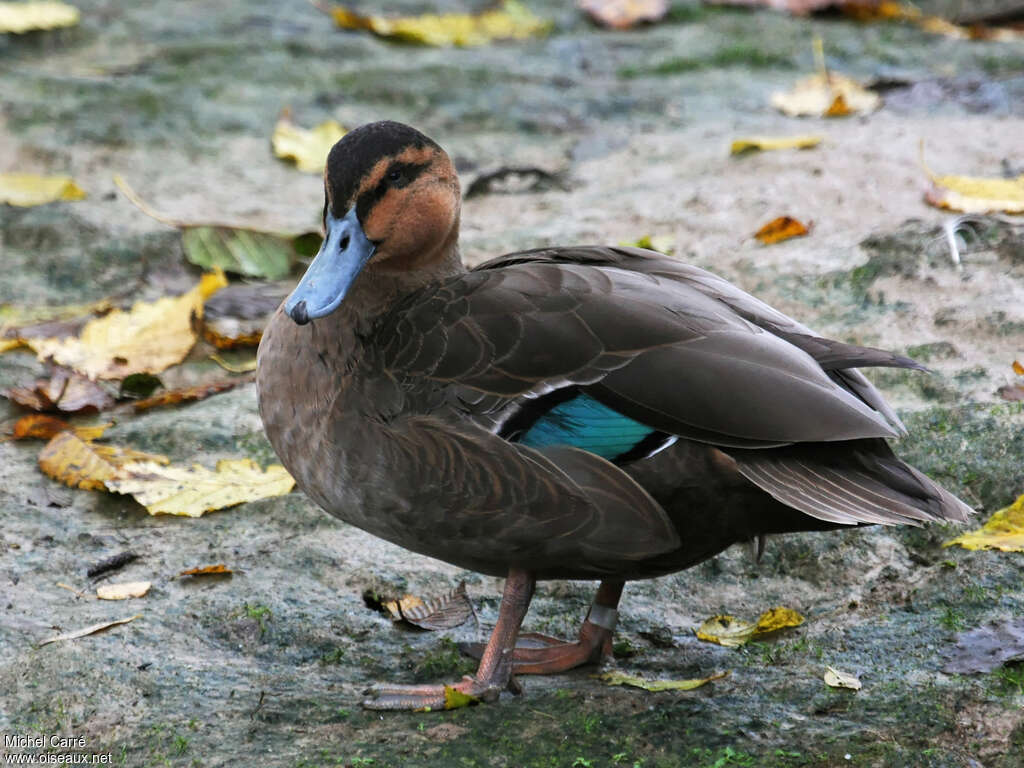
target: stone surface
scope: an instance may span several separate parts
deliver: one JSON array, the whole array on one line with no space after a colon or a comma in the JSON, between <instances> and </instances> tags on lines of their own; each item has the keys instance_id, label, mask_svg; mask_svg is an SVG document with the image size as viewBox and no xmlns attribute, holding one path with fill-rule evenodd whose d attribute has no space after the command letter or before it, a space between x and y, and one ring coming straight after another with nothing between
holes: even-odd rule
<instances>
[{"instance_id":1,"label":"stone surface","mask_svg":"<svg viewBox=\"0 0 1024 768\"><path fill-rule=\"evenodd\" d=\"M629 32L597 32L566 2L530 0L530 7L556 22L547 39L458 51L422 49L337 30L306 1L118 4L81 0L82 25L59 33L0 38L0 170L71 173L91 195L85 202L23 210L0 207L0 302L68 304L110 296L123 302L182 290L196 280L175 232L140 213L117 193L110 176L119 172L155 207L177 220L224 221L292 232L316 228L322 183L272 158L268 137L283 106L306 126L332 116L350 126L385 117L413 122L449 149L467 183L503 165L536 166L560 175L568 189L476 196L465 204L463 245L469 262L515 248L672 234L680 257L720 273L827 335L917 355L935 374L873 371L912 432L897 450L987 514L1024 492L1024 409L994 396L1024 353L1024 267L1019 225L988 224L957 269L942 238L947 215L924 205L918 143L935 172L993 176L1024 168L1024 44L948 41L905 27L675 5L665 24ZM444 713L383 715L360 710L361 690L374 681L452 681L472 668L452 642L483 637L495 619L501 583L393 548L322 513L299 493L190 519L152 518L129 497L61 489L35 467L39 443L0 441L0 733L84 736L84 749L129 766L758 766L1017 766L1024 762L1024 690L1019 666L969 678L940 671L957 632L1022 615L1022 556L943 549L954 528L870 529L773 538L759 567L739 548L682 574L626 587L615 666L653 678L691 678L731 669L731 676L692 692L656 694L603 686L586 671L523 682L526 694L490 706ZM109 440L211 466L225 456L272 462L250 384L182 408L120 415ZM831 66L858 77L885 79L887 105L870 117L828 122L786 119L768 107L768 95L813 67L811 40L821 34ZM441 595L465 579L481 621L444 634L405 630L365 606L363 593ZM780 603L807 615L807 624L736 651L699 643L691 630L716 612L752 617ZM591 599L592 584L555 582L541 585L526 628L571 636ZM87 567L127 548L141 556L107 581L152 580L147 597L116 605L77 596L56 583L92 593ZM729 158L728 143L739 135L825 133L820 149ZM751 238L761 224L785 213L813 223L811 236L767 248ZM201 344L184 364L161 376L168 387L223 376ZM21 383L43 371L29 352L0 355L0 387ZM142 617L100 635L34 648L53 634L137 613ZM828 689L821 680L826 664L856 675L865 685L858 693ZM221 561L236 571L230 578L175 579L180 570ZM460 9L481 4L402 0L389 10ZM9 425L21 412L0 399L0 420Z\"/></svg>"}]
</instances>

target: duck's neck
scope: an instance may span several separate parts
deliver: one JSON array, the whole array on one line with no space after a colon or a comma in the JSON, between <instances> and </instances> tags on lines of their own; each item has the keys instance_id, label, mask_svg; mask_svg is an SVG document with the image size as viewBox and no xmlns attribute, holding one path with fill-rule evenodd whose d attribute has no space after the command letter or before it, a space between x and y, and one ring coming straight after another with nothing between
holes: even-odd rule
<instances>
[{"instance_id":1,"label":"duck's neck","mask_svg":"<svg viewBox=\"0 0 1024 768\"><path fill-rule=\"evenodd\" d=\"M425 286L466 272L457 240L442 249L440 257L413 270L388 270L385 265L375 265L371 262L359 275L336 314L340 322L357 331L366 327L405 296Z\"/></svg>"}]
</instances>

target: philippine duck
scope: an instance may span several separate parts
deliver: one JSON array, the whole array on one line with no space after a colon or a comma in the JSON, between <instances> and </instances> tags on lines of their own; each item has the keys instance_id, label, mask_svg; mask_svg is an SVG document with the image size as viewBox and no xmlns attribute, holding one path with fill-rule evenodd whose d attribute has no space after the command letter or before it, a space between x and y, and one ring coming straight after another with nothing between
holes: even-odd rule
<instances>
[{"instance_id":1,"label":"philippine duck","mask_svg":"<svg viewBox=\"0 0 1024 768\"><path fill-rule=\"evenodd\" d=\"M965 520L971 508L894 455L885 439L906 433L897 416L857 366L921 367L912 360L884 351L826 339L712 273L642 248L585 246L552 247L504 255L467 270L459 253L460 185L451 160L437 143L408 125L387 121L361 126L333 145L325 168L324 245L265 330L258 356L259 407L269 440L300 488L330 514L409 550L506 580L498 620L481 656L478 672L451 687L484 701L515 685L513 675L564 671L608 654L624 582L668 574L695 565L737 542L758 541L770 534L872 524L916 524L936 520ZM600 579L596 597L575 642L519 633L537 579ZM383 709L443 708L446 685L377 687L365 706Z\"/></svg>"}]
</instances>

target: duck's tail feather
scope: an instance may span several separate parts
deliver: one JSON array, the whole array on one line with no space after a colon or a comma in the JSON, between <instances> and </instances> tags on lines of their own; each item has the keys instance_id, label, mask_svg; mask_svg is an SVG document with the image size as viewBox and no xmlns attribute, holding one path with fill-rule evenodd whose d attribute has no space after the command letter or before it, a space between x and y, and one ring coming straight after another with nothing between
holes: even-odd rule
<instances>
[{"instance_id":1,"label":"duck's tail feather","mask_svg":"<svg viewBox=\"0 0 1024 768\"><path fill-rule=\"evenodd\" d=\"M815 518L841 524L917 524L934 521L964 521L974 512L970 507L923 474L897 458L884 440L870 439L837 443L801 444L780 448L757 450L723 449L736 460L738 469L746 478L781 502Z\"/></svg>"}]
</instances>

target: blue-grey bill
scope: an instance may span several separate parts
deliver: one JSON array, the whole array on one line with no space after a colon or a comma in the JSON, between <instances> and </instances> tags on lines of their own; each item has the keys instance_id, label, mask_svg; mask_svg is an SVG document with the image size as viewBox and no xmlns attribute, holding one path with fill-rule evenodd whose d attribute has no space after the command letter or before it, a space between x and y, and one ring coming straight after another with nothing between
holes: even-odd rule
<instances>
[{"instance_id":1,"label":"blue-grey bill","mask_svg":"<svg viewBox=\"0 0 1024 768\"><path fill-rule=\"evenodd\" d=\"M374 253L375 246L366 238L353 206L343 218L335 218L328 208L326 220L326 235L318 253L285 303L285 311L293 321L301 325L331 313L340 306L356 277Z\"/></svg>"}]
</instances>

